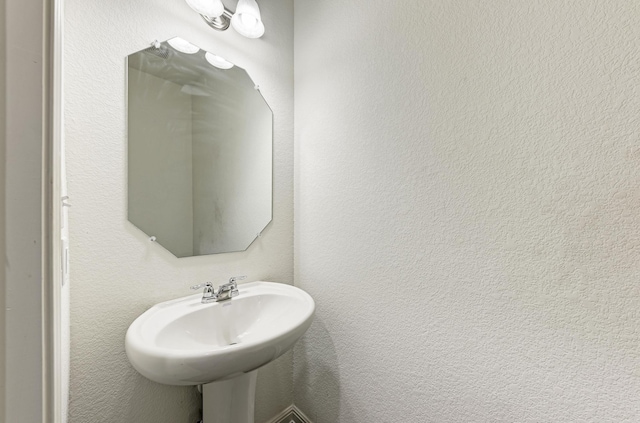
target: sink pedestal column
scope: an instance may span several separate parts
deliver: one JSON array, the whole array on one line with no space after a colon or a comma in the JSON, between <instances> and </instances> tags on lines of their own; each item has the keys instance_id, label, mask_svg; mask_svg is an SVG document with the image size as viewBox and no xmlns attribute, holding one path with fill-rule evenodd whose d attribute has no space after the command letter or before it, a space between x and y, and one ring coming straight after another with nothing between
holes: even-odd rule
<instances>
[{"instance_id":1,"label":"sink pedestal column","mask_svg":"<svg viewBox=\"0 0 640 423\"><path fill-rule=\"evenodd\" d=\"M230 379L203 385L203 423L254 423L255 397L257 374L257 370L255 370Z\"/></svg>"}]
</instances>

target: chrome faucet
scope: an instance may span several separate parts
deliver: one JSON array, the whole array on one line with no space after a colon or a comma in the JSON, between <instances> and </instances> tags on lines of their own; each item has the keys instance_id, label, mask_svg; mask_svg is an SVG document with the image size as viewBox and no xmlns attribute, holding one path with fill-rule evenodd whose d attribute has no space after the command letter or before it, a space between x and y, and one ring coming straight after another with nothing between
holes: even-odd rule
<instances>
[{"instance_id":1,"label":"chrome faucet","mask_svg":"<svg viewBox=\"0 0 640 423\"><path fill-rule=\"evenodd\" d=\"M202 284L191 286L192 291L193 290L204 288L203 295L201 302L205 304L213 302L218 302L228 300L238 295L239 293L237 285L237 281L245 279L247 276L236 276L230 278L228 282L219 286L219 287L216 293L211 282L207 282Z\"/></svg>"}]
</instances>

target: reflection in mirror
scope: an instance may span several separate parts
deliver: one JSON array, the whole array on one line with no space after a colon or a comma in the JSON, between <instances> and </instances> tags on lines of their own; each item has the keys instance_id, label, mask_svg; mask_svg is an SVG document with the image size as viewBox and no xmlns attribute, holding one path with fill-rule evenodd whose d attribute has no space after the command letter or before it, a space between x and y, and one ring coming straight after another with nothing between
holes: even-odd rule
<instances>
[{"instance_id":1,"label":"reflection in mirror","mask_svg":"<svg viewBox=\"0 0 640 423\"><path fill-rule=\"evenodd\" d=\"M128 56L128 217L131 222L178 257L220 253L245 250L272 219L272 112L246 71L219 57L172 39Z\"/></svg>"}]
</instances>

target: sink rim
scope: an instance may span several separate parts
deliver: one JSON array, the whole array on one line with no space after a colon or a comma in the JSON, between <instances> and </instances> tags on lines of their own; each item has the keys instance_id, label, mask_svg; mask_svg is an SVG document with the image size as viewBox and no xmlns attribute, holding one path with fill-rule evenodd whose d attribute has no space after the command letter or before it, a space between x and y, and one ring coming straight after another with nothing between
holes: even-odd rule
<instances>
[{"instance_id":1,"label":"sink rim","mask_svg":"<svg viewBox=\"0 0 640 423\"><path fill-rule=\"evenodd\" d=\"M232 349L237 350L243 347L247 348L264 343L269 340L274 339L289 332L291 327L281 330L274 331L269 337L238 344L225 346L213 346L209 348L195 349L190 348L184 349L163 347L156 344L151 345L143 341L146 340L153 342L153 338L171 322L164 315L163 324L152 333L138 333L149 322L151 318L164 312L173 307L180 307L180 312L173 315L172 322L189 314L211 307L222 307L229 302L214 302L206 304L201 303L202 294L195 294L158 303L151 307L132 322L127 331L127 341L132 342L141 349L151 352L163 350L169 353L174 353L176 357L200 357L203 351L220 351L226 349ZM311 306L301 319L303 323L315 313L315 303L311 296L304 291L294 286L273 282L257 281L238 285L239 295L230 300L232 302L255 296L263 295L259 293L254 293L251 288L265 288L276 291L285 291L289 297L292 293L309 302ZM134 334L137 329L138 334Z\"/></svg>"}]
</instances>

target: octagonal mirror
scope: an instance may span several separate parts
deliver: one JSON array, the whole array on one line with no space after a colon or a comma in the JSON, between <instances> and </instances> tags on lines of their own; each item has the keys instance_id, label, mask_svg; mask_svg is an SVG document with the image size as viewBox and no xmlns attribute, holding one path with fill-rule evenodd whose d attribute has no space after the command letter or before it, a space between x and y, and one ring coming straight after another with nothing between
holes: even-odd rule
<instances>
[{"instance_id":1,"label":"octagonal mirror","mask_svg":"<svg viewBox=\"0 0 640 423\"><path fill-rule=\"evenodd\" d=\"M181 39L171 39L130 55L127 59L128 127L128 220L177 257L183 257L246 250L272 219L272 149L273 113L246 71Z\"/></svg>"}]
</instances>

